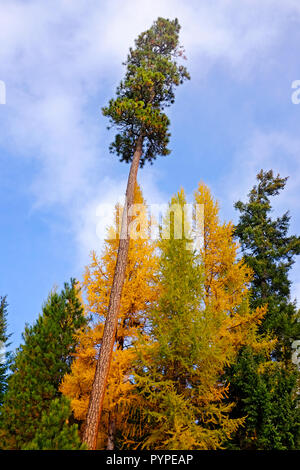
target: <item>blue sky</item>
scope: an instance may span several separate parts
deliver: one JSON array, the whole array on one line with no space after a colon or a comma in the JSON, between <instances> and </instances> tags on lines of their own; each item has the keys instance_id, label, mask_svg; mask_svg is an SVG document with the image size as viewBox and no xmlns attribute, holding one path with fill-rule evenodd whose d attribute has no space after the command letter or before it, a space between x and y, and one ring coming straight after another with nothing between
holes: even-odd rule
<instances>
[{"instance_id":1,"label":"blue sky","mask_svg":"<svg viewBox=\"0 0 300 470\"><path fill-rule=\"evenodd\" d=\"M101 250L101 222L97 208L104 203L114 203L123 196L129 167L107 152L112 137L101 109L113 95L123 73L122 62L138 34L149 27L158 16L177 18L182 26L181 41L185 47L191 79L178 89L175 105L168 110L171 121L171 156L157 159L154 166L146 166L138 175L148 203L165 203L182 185L190 196L201 179L208 184L220 203L222 218L237 221L233 205L236 200L245 198L254 183L257 171L271 169L289 178L286 189L276 201L274 214L289 210L292 217L291 232L300 234L299 198L300 180L300 106L292 103L292 82L300 78L300 3L296 0L214 0L54 0L41 2L36 0L0 0L0 79L6 83L6 105L0 105L0 254L0 295L7 295L9 306L9 326L14 347L18 346L25 323L32 323L37 317L50 290L73 277L81 279L92 249ZM300 264L298 260L293 271L293 296L300 296Z\"/></svg>"}]
</instances>

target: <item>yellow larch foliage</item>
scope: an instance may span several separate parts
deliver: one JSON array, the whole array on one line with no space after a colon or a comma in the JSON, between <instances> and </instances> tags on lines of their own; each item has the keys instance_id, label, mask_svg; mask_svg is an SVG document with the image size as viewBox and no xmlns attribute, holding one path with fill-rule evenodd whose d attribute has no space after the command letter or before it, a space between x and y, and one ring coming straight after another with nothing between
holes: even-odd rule
<instances>
[{"instance_id":1,"label":"yellow larch foliage","mask_svg":"<svg viewBox=\"0 0 300 470\"><path fill-rule=\"evenodd\" d=\"M140 413L143 419L142 432L128 435L127 446L134 449L139 447L154 450L195 450L218 449L244 422L244 418L234 419L231 414L234 404L227 401L228 384L224 377L225 368L233 363L240 345L248 336L249 325L237 326L237 322L252 320L254 336L257 320L247 310L247 287L249 270L237 260L237 248L232 239L232 231L221 225L217 217L219 209L214 204L206 187L200 187L200 191L196 196L196 203L205 205L204 244L203 250L197 255L189 242L193 235L189 229L188 217L185 221L185 237L162 237L159 244L161 254L160 285L160 294L149 315L152 332L150 342L139 343L139 354L135 370L135 379L139 396L144 399ZM170 208L177 204L183 209L187 201L182 189L171 201ZM169 216L163 219L163 234L168 232ZM177 229L183 220L179 217L177 223ZM232 287L231 295L226 291ZM204 192L205 199L201 197Z\"/></svg>"},{"instance_id":2,"label":"yellow larch foliage","mask_svg":"<svg viewBox=\"0 0 300 470\"><path fill-rule=\"evenodd\" d=\"M231 412L235 404L228 402L229 385L224 375L227 366L233 365L240 349L244 344L265 351L270 347L270 340L258 336L258 326L265 313L265 307L251 311L249 307L250 282L253 273L238 257L238 244L234 241L232 223L220 223L218 204L214 201L208 188L203 184L199 184L195 197L195 204L204 205L203 235L203 246L198 254L188 248L192 246L183 239L163 239L159 245L162 252L161 261L160 295L150 314L152 329L151 341L140 344L139 362L135 371L135 379L138 385L137 393L145 399L140 408L145 422L142 431L126 441L131 448L164 449L218 449L229 439L244 422L244 418L233 419ZM170 203L185 206L184 192L180 191ZM197 232L202 230L201 219L195 218L199 226L194 228Z\"/></svg>"},{"instance_id":3,"label":"yellow larch foliage","mask_svg":"<svg viewBox=\"0 0 300 470\"><path fill-rule=\"evenodd\" d=\"M143 220L147 217L146 211L141 210L139 217L134 219L139 221L139 226L134 231L139 235L130 240L126 277L123 289L114 350L104 403L98 439L98 449L106 448L109 433L116 434L110 429L115 428L120 435L126 426L130 411L133 406L132 401L139 398L131 392L133 386L130 381L131 367L134 359L135 351L131 344L137 339L138 333L144 332L147 309L158 296L158 285L156 281L158 262L155 243L143 234L148 221ZM74 416L77 420L84 421L87 411L95 370L97 356L101 343L115 267L118 248L120 209L117 205L115 211L115 226L108 229L109 238L105 241L105 245L101 256L99 258L94 251L91 256L91 264L86 268L83 285L87 300L86 311L92 316L93 322L79 337L79 343L73 363L71 373L64 378L61 388L62 393L70 398ZM135 201L136 207L142 209L146 206L140 189L137 184L135 192Z\"/></svg>"},{"instance_id":4,"label":"yellow larch foliage","mask_svg":"<svg viewBox=\"0 0 300 470\"><path fill-rule=\"evenodd\" d=\"M200 255L204 268L205 300L206 307L220 324L219 338L223 340L227 337L226 348L231 345L233 356L241 346L248 345L257 350L269 350L273 344L270 338L259 338L257 334L258 327L266 312L267 306L258 308L254 311L250 311L249 305L250 285L253 275L251 268L245 264L243 260L238 258L239 244L234 241L233 233L234 227L231 222L221 223L219 216L219 209L218 202L214 200L208 187L203 183L199 183L195 196L195 204L204 204L203 239L203 245Z\"/></svg>"}]
</instances>

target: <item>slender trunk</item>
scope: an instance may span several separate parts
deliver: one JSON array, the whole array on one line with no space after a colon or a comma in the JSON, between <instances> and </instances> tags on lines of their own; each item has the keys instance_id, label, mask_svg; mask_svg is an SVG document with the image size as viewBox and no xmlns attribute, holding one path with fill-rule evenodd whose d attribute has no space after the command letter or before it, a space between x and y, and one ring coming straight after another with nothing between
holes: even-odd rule
<instances>
[{"instance_id":1,"label":"slender trunk","mask_svg":"<svg viewBox=\"0 0 300 470\"><path fill-rule=\"evenodd\" d=\"M109 413L108 432L107 446L106 450L114 450L115 444L115 435L116 425L115 418L112 412Z\"/></svg>"},{"instance_id":2,"label":"slender trunk","mask_svg":"<svg viewBox=\"0 0 300 470\"><path fill-rule=\"evenodd\" d=\"M127 263L129 243L128 225L129 219L128 214L128 210L132 205L134 201L134 192L139 164L142 153L143 135L141 134L138 139L132 161L127 184L125 207L123 212L121 232L116 265L107 314L103 335L99 357L97 363L96 369L88 410L83 438L89 449L94 450L96 447L97 437L103 402L113 349L121 298L122 290L124 282Z\"/></svg>"}]
</instances>

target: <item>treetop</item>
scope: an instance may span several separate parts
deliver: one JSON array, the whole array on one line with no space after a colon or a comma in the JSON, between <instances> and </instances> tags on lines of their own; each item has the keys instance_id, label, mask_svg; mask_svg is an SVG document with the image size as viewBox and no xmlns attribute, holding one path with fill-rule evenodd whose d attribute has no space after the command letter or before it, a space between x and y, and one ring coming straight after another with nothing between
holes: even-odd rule
<instances>
[{"instance_id":1,"label":"treetop","mask_svg":"<svg viewBox=\"0 0 300 470\"><path fill-rule=\"evenodd\" d=\"M109 117L111 126L115 126L118 131L113 142L110 146L110 151L117 154L121 161L131 162L138 138L143 137L143 154L140 161L141 168L147 159L151 164L157 155L168 155L170 151L168 147L170 134L168 130L170 122L163 109L173 103L175 98L174 87L178 86L190 77L185 66L177 64L178 58L185 59L183 47L179 45L179 36L180 26L177 19L171 20L159 17L149 29L139 35L135 42L135 48L130 48L125 64L127 68L125 76L116 90L116 98L109 101L109 105L102 109L103 114Z\"/></svg>"}]
</instances>

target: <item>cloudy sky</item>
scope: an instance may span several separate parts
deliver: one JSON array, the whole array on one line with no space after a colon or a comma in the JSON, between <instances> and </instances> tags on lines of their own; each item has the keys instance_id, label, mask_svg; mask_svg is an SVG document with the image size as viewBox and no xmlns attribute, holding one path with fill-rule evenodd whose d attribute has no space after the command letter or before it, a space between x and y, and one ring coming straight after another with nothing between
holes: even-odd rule
<instances>
[{"instance_id":1,"label":"cloudy sky","mask_svg":"<svg viewBox=\"0 0 300 470\"><path fill-rule=\"evenodd\" d=\"M80 279L92 249L100 250L102 222L99 218L99 204L114 203L123 196L129 167L107 152L112 137L100 109L112 96L124 72L122 62L138 34L149 27L158 16L177 18L182 26L181 41L185 48L192 79L178 89L175 103L169 111L171 122L171 155L157 160L153 166L147 166L138 174L148 203L165 203L181 185L191 195L201 179L208 184L220 203L222 217L227 220L238 220L232 204L239 199L244 199L255 182L255 176L260 169L273 170L289 178L286 190L276 201L276 212L290 211L292 217L291 232L300 234L300 220L298 199L300 186L300 106L292 103L292 83L300 78L300 4L298 0L47 0L0 0L0 79L6 84L6 105L0 104L0 252L0 295L7 295L9 306L9 326L14 347L19 344L25 322L32 323L36 318L51 288L63 285L71 276ZM300 262L293 269L293 295L300 297Z\"/></svg>"}]
</instances>

